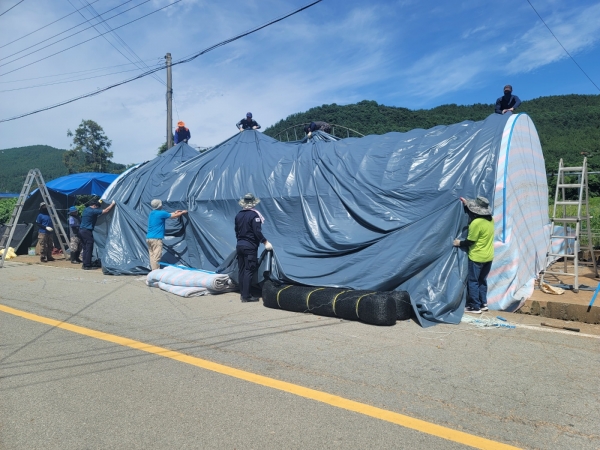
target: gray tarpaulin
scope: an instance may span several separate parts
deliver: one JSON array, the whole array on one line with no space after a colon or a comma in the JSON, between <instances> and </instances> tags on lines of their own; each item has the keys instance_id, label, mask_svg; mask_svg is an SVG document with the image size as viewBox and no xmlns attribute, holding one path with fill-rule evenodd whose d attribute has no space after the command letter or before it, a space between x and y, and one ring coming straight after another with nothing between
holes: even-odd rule
<instances>
[{"instance_id":1,"label":"gray tarpaulin","mask_svg":"<svg viewBox=\"0 0 600 450\"><path fill-rule=\"evenodd\" d=\"M149 272L149 259L145 240L146 226L152 198L162 199L165 210L187 209L189 214L177 220L167 220L164 261L209 270L218 268L235 250L234 217L239 210L238 199L250 191L263 201L256 207L265 217L263 232L274 248L272 277L297 284L386 291L405 290L409 292L419 321L424 326L439 322L456 323L461 319L465 296L466 253L451 246L453 238L466 237L467 217L458 198L482 195L493 201L499 150L508 116L494 114L480 122L465 122L454 125L331 141L316 140L282 143L254 130L244 131L206 152L199 154L183 143L121 177L105 192L105 199L117 201L116 211L100 218L97 237L100 244L104 271L110 274L140 274Z\"/></svg>"}]
</instances>

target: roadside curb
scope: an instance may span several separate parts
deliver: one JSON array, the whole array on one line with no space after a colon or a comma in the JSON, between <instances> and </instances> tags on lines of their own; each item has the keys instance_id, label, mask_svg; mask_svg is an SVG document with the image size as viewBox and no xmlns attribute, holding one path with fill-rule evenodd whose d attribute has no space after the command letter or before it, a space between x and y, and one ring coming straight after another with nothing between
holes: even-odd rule
<instances>
[{"instance_id":1,"label":"roadside curb","mask_svg":"<svg viewBox=\"0 0 600 450\"><path fill-rule=\"evenodd\" d=\"M528 299L525 303L516 313L523 314L534 315L568 321L579 322L591 324L600 324L600 306L593 306L590 308L586 305L573 304L553 301L548 301L534 300Z\"/></svg>"}]
</instances>

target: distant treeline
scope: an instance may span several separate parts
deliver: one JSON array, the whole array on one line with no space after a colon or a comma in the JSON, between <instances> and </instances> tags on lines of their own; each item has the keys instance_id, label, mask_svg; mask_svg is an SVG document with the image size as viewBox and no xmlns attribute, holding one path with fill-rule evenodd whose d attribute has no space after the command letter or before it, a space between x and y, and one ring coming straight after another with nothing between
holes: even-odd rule
<instances>
[{"instance_id":1,"label":"distant treeline","mask_svg":"<svg viewBox=\"0 0 600 450\"><path fill-rule=\"evenodd\" d=\"M584 155L588 157L588 167L590 171L600 171L600 95L567 95L543 97L532 100L524 101L518 111L527 113L532 119L537 129L543 149L550 186L550 195L554 195L554 183L552 175L556 173L560 157L569 166L581 166ZM445 105L426 110L410 110L405 108L384 106L372 101L365 100L358 103L344 106L333 104L313 108L305 112L293 114L265 130L265 134L274 137L282 131L297 124L320 120L350 128L364 134L382 134L393 131L405 132L417 128L427 129L439 125L450 125L467 120L478 121L485 119L488 115L494 112L494 104L479 104L460 106L455 104ZM590 179L591 195L600 196L600 177L594 174Z\"/></svg>"},{"instance_id":2,"label":"distant treeline","mask_svg":"<svg viewBox=\"0 0 600 450\"><path fill-rule=\"evenodd\" d=\"M68 174L67 168L63 162L63 156L66 151L45 145L30 146L0 150L0 192L10 192L19 193L23 186L26 176L30 169L39 168L46 182ZM109 162L106 173L120 173L126 169L125 165Z\"/></svg>"}]
</instances>

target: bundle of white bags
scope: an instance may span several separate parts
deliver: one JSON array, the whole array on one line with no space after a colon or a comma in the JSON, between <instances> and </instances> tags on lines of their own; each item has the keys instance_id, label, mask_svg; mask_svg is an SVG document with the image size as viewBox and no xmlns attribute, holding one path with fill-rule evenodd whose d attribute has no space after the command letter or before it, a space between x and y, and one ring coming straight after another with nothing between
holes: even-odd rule
<instances>
[{"instance_id":1,"label":"bundle of white bags","mask_svg":"<svg viewBox=\"0 0 600 450\"><path fill-rule=\"evenodd\" d=\"M164 268L151 271L147 276L146 284L151 287L157 287L168 292L184 297L191 297L228 292L238 289L228 275L226 275L207 271L184 269L173 266L167 266Z\"/></svg>"}]
</instances>

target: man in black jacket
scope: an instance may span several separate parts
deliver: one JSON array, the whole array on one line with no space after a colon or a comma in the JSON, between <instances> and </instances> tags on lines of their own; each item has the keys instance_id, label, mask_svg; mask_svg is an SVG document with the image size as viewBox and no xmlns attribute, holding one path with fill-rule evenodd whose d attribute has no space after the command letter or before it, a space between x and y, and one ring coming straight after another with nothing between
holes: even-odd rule
<instances>
[{"instance_id":1,"label":"man in black jacket","mask_svg":"<svg viewBox=\"0 0 600 450\"><path fill-rule=\"evenodd\" d=\"M236 126L240 131L252 129L260 129L261 127L256 121L252 119L252 113L248 112L245 119L240 120L236 125Z\"/></svg>"},{"instance_id":2,"label":"man in black jacket","mask_svg":"<svg viewBox=\"0 0 600 450\"><path fill-rule=\"evenodd\" d=\"M258 268L258 246L263 243L266 251L272 251L272 246L263 235L261 228L264 218L254 207L261 201L251 193L248 193L238 202L243 209L235 216L235 230L237 242L236 249L239 272L239 278L238 282L240 290L242 302L254 302L259 300L259 298L251 296L250 291L253 274Z\"/></svg>"},{"instance_id":3,"label":"man in black jacket","mask_svg":"<svg viewBox=\"0 0 600 450\"><path fill-rule=\"evenodd\" d=\"M495 113L500 114L504 114L508 112L514 113L512 112L519 107L521 103L520 99L516 95L512 95L512 86L507 84L504 88L504 95L498 98L496 102L495 109Z\"/></svg>"}]
</instances>

